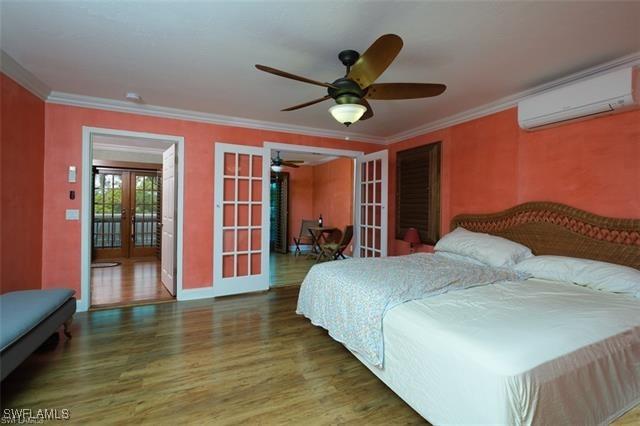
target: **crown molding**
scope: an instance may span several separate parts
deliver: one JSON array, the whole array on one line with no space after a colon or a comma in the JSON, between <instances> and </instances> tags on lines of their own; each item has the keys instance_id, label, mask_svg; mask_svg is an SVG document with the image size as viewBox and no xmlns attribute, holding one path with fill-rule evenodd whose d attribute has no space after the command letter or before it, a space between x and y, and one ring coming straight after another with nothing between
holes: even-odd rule
<instances>
[{"instance_id":1,"label":"crown molding","mask_svg":"<svg viewBox=\"0 0 640 426\"><path fill-rule=\"evenodd\" d=\"M598 65L517 93L497 100L493 102L458 113L442 119L430 122L418 127L389 136L384 140L388 144L392 144L469 121L514 107L521 101L530 96L535 95L554 88L558 86L570 83L582 79L596 76L617 69L630 66L640 65L640 51L635 53Z\"/></svg>"},{"instance_id":2,"label":"crown molding","mask_svg":"<svg viewBox=\"0 0 640 426\"><path fill-rule=\"evenodd\" d=\"M477 107L401 132L386 137L353 133L243 118L174 108L134 103L124 101L52 91L48 86L19 64L6 52L1 51L0 69L35 95L50 103L168 118L246 128L348 140L384 145L388 145L495 113L514 107L520 101L528 97L577 80L599 75L622 67L640 65L640 51L540 85Z\"/></svg>"},{"instance_id":3,"label":"crown molding","mask_svg":"<svg viewBox=\"0 0 640 426\"><path fill-rule=\"evenodd\" d=\"M6 75L13 79L23 87L41 99L46 100L52 90L43 82L21 65L7 53L3 50L0 50L0 70Z\"/></svg>"},{"instance_id":4,"label":"crown molding","mask_svg":"<svg viewBox=\"0 0 640 426\"><path fill-rule=\"evenodd\" d=\"M162 155L165 149L161 148L143 147L124 145L120 145L103 143L93 142L93 150L108 151L112 151L134 153L141 153L157 155Z\"/></svg>"},{"instance_id":5,"label":"crown molding","mask_svg":"<svg viewBox=\"0 0 640 426\"><path fill-rule=\"evenodd\" d=\"M382 137L338 131L295 125L222 115L153 105L131 103L131 102L52 91L47 98L48 103L65 105L152 116L208 123L213 124L263 130L331 138L379 144L385 144L386 140Z\"/></svg>"}]
</instances>

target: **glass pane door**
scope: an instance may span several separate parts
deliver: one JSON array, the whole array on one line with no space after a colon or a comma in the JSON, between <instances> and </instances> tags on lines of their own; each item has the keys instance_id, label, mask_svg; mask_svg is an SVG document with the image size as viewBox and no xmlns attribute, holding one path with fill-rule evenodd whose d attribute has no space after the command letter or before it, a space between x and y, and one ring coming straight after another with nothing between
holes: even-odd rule
<instances>
[{"instance_id":1,"label":"glass pane door","mask_svg":"<svg viewBox=\"0 0 640 426\"><path fill-rule=\"evenodd\" d=\"M140 172L136 171L131 173L131 213L130 217L131 223L131 257L138 257L159 255L158 232L160 197L160 180L157 174L152 172Z\"/></svg>"},{"instance_id":2,"label":"glass pane door","mask_svg":"<svg viewBox=\"0 0 640 426\"><path fill-rule=\"evenodd\" d=\"M125 199L125 177L127 173L120 171L114 171L99 169L94 169L93 209L93 257L100 259L109 258L126 257L128 252L128 239L126 215L127 211L123 203Z\"/></svg>"},{"instance_id":3,"label":"glass pane door","mask_svg":"<svg viewBox=\"0 0 640 426\"><path fill-rule=\"evenodd\" d=\"M262 207L263 199L263 161L261 148L223 144L217 143L215 154L215 194L214 233L214 291L216 295L227 295L268 289L268 278L265 272L268 259L268 242L263 241L267 235L263 232L265 220ZM268 186L269 176L266 176Z\"/></svg>"},{"instance_id":4,"label":"glass pane door","mask_svg":"<svg viewBox=\"0 0 640 426\"><path fill-rule=\"evenodd\" d=\"M360 257L382 257L387 255L387 234L388 162L388 151L384 150L364 156L358 159L357 187L358 191L357 228L358 232L357 239L358 247L355 254Z\"/></svg>"}]
</instances>

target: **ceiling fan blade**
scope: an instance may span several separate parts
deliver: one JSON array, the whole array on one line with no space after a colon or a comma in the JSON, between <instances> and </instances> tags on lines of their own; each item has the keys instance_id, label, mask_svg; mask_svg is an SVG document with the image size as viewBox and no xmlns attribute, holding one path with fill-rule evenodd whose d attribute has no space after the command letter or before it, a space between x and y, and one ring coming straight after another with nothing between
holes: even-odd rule
<instances>
[{"instance_id":1,"label":"ceiling fan blade","mask_svg":"<svg viewBox=\"0 0 640 426\"><path fill-rule=\"evenodd\" d=\"M368 99L384 100L405 99L413 99L437 96L443 93L446 89L446 85L442 84L414 83L381 83L377 84L374 84L368 87L365 97Z\"/></svg>"},{"instance_id":2,"label":"ceiling fan blade","mask_svg":"<svg viewBox=\"0 0 640 426\"><path fill-rule=\"evenodd\" d=\"M291 111L303 108L323 101L332 98L328 95L325 96L311 101L283 109L280 111Z\"/></svg>"},{"instance_id":3,"label":"ceiling fan blade","mask_svg":"<svg viewBox=\"0 0 640 426\"><path fill-rule=\"evenodd\" d=\"M366 99L361 99L361 102L367 109L363 115L360 119L360 121L369 119L369 118L373 117L374 114L371 106Z\"/></svg>"},{"instance_id":4,"label":"ceiling fan blade","mask_svg":"<svg viewBox=\"0 0 640 426\"><path fill-rule=\"evenodd\" d=\"M303 160L284 160L291 163L298 163L300 164L306 162Z\"/></svg>"},{"instance_id":5,"label":"ceiling fan blade","mask_svg":"<svg viewBox=\"0 0 640 426\"><path fill-rule=\"evenodd\" d=\"M378 38L359 58L351 68L347 76L350 79L354 80L361 88L365 88L371 85L386 69L391 64L402 48L403 42L401 38L394 34L387 34Z\"/></svg>"},{"instance_id":6,"label":"ceiling fan blade","mask_svg":"<svg viewBox=\"0 0 640 426\"><path fill-rule=\"evenodd\" d=\"M276 75L298 81L316 85L323 87L332 88L337 89L337 87L329 83L325 83L309 79L305 77L299 76L280 70L262 65L256 64L255 67L259 70Z\"/></svg>"},{"instance_id":7,"label":"ceiling fan blade","mask_svg":"<svg viewBox=\"0 0 640 426\"><path fill-rule=\"evenodd\" d=\"M284 166L295 168L299 168L300 166L292 162L288 161L283 161L282 164Z\"/></svg>"}]
</instances>

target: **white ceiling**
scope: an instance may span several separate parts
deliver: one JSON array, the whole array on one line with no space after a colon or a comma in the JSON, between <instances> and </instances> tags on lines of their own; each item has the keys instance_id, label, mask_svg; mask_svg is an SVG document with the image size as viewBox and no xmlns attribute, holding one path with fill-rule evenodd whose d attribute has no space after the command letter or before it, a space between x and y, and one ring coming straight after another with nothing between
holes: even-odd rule
<instances>
[{"instance_id":1,"label":"white ceiling","mask_svg":"<svg viewBox=\"0 0 640 426\"><path fill-rule=\"evenodd\" d=\"M599 2L507 2L313 1L225 1L194 2L182 1L30 1L2 0L1 48L55 91L122 100L126 91L138 91L148 104L331 130L344 129L328 113L329 101L295 112L279 112L281 108L325 95L323 89L259 72L252 65L260 63L319 80L332 81L345 72L336 56L340 50L350 48L363 52L380 34L397 33L404 38L404 49L379 82L435 82L448 84L448 90L439 98L404 101L371 101L376 117L353 125L348 131L369 136L386 137L493 101L555 79L640 50L640 2L603 1Z\"/></svg>"}]
</instances>

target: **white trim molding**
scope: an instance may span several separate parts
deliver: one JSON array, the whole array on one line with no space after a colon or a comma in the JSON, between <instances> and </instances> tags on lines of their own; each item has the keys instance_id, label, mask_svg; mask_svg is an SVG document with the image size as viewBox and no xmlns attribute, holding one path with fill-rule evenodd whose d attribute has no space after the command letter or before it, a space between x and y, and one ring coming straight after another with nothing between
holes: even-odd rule
<instances>
[{"instance_id":1,"label":"white trim molding","mask_svg":"<svg viewBox=\"0 0 640 426\"><path fill-rule=\"evenodd\" d=\"M52 90L43 82L21 65L7 53L3 50L0 50L0 70L5 74L14 80L26 89L41 99L46 101Z\"/></svg>"},{"instance_id":2,"label":"white trim molding","mask_svg":"<svg viewBox=\"0 0 640 426\"><path fill-rule=\"evenodd\" d=\"M183 289L177 299L179 301L184 301L202 299L213 298L215 297L213 285L207 285L209 286L190 289Z\"/></svg>"},{"instance_id":3,"label":"white trim molding","mask_svg":"<svg viewBox=\"0 0 640 426\"><path fill-rule=\"evenodd\" d=\"M350 157L355 158L365 154L361 151L326 148L303 145L296 145L292 144L268 141L263 141L263 148L268 151L269 155L272 153L269 151L282 151L295 152L312 153L337 157ZM265 158L271 158L270 156Z\"/></svg>"},{"instance_id":4,"label":"white trim molding","mask_svg":"<svg viewBox=\"0 0 640 426\"><path fill-rule=\"evenodd\" d=\"M78 302L77 309L80 312L89 310L91 297L90 278L91 254L91 197L87 195L92 192L92 184L91 171L93 153L92 140L94 135L118 136L169 142L177 145L178 157L177 211L178 213L176 231L176 300L183 300L183 240L184 218L184 177L185 163L184 136L156 134L123 130L82 126L82 151L81 186L82 190L81 219L81 298Z\"/></svg>"},{"instance_id":5,"label":"white trim molding","mask_svg":"<svg viewBox=\"0 0 640 426\"><path fill-rule=\"evenodd\" d=\"M337 139L357 141L380 144L385 144L385 138L376 136L364 135L356 133L316 128L304 126L251 119L167 107L144 104L137 104L132 102L52 91L46 101L51 103L104 110L192 121L221 125L270 131L307 135Z\"/></svg>"}]
</instances>

